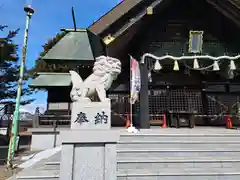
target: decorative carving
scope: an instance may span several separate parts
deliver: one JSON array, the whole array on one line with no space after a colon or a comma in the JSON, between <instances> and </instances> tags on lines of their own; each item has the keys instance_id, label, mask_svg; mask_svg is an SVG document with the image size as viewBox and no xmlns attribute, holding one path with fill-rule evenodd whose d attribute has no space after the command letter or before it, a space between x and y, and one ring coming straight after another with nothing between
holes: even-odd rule
<instances>
[{"instance_id":1,"label":"decorative carving","mask_svg":"<svg viewBox=\"0 0 240 180\"><path fill-rule=\"evenodd\" d=\"M90 98L97 94L101 102L105 101L106 99L106 90L108 90L111 86L113 81L116 80L117 76L121 73L121 61L115 58L103 56L99 56L101 57L96 58L93 69L93 73L89 76L83 81L79 74L77 72L73 71L69 71L71 75L72 87L72 89L70 95L70 96L73 102L78 101L86 100L90 102L91 102Z\"/></svg>"}]
</instances>

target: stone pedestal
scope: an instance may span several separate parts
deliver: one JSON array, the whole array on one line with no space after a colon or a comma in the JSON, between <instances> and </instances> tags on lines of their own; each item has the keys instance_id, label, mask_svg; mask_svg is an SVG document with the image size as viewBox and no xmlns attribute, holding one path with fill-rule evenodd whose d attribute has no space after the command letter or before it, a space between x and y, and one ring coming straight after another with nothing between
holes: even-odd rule
<instances>
[{"instance_id":1,"label":"stone pedestal","mask_svg":"<svg viewBox=\"0 0 240 180\"><path fill-rule=\"evenodd\" d=\"M73 102L72 107L71 125L71 129L75 129L73 130L80 129L78 130L87 129L110 129L111 125L111 103L110 99L105 100L107 101L101 102L93 102L85 101Z\"/></svg>"},{"instance_id":2,"label":"stone pedestal","mask_svg":"<svg viewBox=\"0 0 240 180\"><path fill-rule=\"evenodd\" d=\"M70 131L64 131L60 134L62 141L62 149L60 171L60 180L81 180L79 179L88 180L117 180L116 169L117 162L116 158L117 156L116 149L116 144L119 140L120 134L118 131L108 130L74 130Z\"/></svg>"}]
</instances>

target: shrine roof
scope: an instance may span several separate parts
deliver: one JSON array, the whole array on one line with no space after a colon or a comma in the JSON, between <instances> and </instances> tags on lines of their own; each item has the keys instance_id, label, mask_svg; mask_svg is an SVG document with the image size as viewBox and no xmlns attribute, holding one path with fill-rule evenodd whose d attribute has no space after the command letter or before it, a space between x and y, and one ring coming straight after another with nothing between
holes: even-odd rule
<instances>
[{"instance_id":1,"label":"shrine roof","mask_svg":"<svg viewBox=\"0 0 240 180\"><path fill-rule=\"evenodd\" d=\"M112 27L112 25L121 19L125 16L128 16L128 20L132 19L130 18L135 18L142 10L141 5L143 5L145 9L146 10L149 6L153 6L157 4L159 4L164 1L162 0L122 0L122 1L105 14L92 24L90 25L88 29L94 33L99 35L100 34L105 33L103 32ZM239 15L240 13L240 0L228 0L224 1L206 0L208 3L212 5L222 13L226 16L229 16L232 20L232 16ZM138 10L134 11L138 13L134 13L130 12L135 8ZM173 0L168 0L169 3ZM230 10L232 12L227 12ZM239 12L236 14L237 10Z\"/></svg>"},{"instance_id":2,"label":"shrine roof","mask_svg":"<svg viewBox=\"0 0 240 180\"><path fill-rule=\"evenodd\" d=\"M75 61L80 62L85 61L89 61L91 62L95 60L95 57L102 55L105 53L105 49L103 43L100 38L91 32L85 29L79 29L75 32L68 32L56 45L52 47L44 57L42 57L43 60L52 61L56 60L69 61Z\"/></svg>"},{"instance_id":3,"label":"shrine roof","mask_svg":"<svg viewBox=\"0 0 240 180\"><path fill-rule=\"evenodd\" d=\"M71 84L71 77L69 73L38 73L37 77L35 78L31 81L29 86L32 87L49 87L66 86L70 86Z\"/></svg>"},{"instance_id":4,"label":"shrine roof","mask_svg":"<svg viewBox=\"0 0 240 180\"><path fill-rule=\"evenodd\" d=\"M96 21L91 25L90 25L88 29L93 32L97 34L99 34L104 31L107 27L109 27L119 19L125 14L127 13L133 8L143 1L144 0L122 0L122 1L105 14L102 16Z\"/></svg>"},{"instance_id":5,"label":"shrine roof","mask_svg":"<svg viewBox=\"0 0 240 180\"><path fill-rule=\"evenodd\" d=\"M124 0L117 5L91 25L87 28L92 32L99 36L103 40L106 45L110 56L121 56L124 54L128 54L128 46L132 41L136 35L140 32L146 27L147 21L149 22L153 19L150 15L154 16L172 5L176 1L172 0ZM226 0L220 1L210 0L206 0L206 3L210 4L214 8L231 21L233 21L240 29L240 0Z\"/></svg>"},{"instance_id":6,"label":"shrine roof","mask_svg":"<svg viewBox=\"0 0 240 180\"><path fill-rule=\"evenodd\" d=\"M124 50L126 50L128 44L144 25L145 20L150 18L145 18L147 14L148 8L152 8L153 14L157 13L156 14L165 8L171 6L172 0L123 0L95 22L86 29L79 30L79 28L77 32L68 32L42 59L49 61L50 60L62 60L70 62L71 61L81 64L86 63L92 64L97 56L106 54L106 46L109 56L115 56L118 54L124 54ZM206 0L206 2L212 5L216 9L224 15L233 21L240 27L240 0L230 0L222 1Z\"/></svg>"}]
</instances>

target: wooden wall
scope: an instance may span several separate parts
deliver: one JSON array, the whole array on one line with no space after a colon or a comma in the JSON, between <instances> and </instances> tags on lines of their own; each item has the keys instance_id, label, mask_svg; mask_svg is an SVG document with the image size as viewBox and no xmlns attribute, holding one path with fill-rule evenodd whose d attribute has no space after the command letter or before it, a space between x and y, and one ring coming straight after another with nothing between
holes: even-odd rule
<instances>
[{"instance_id":1,"label":"wooden wall","mask_svg":"<svg viewBox=\"0 0 240 180\"><path fill-rule=\"evenodd\" d=\"M52 113L56 112L64 114L69 114L70 112L71 101L70 94L71 87L52 87L47 89L48 93L47 103L47 113L51 114Z\"/></svg>"},{"instance_id":2,"label":"wooden wall","mask_svg":"<svg viewBox=\"0 0 240 180\"><path fill-rule=\"evenodd\" d=\"M204 32L203 54L207 54L215 56L224 54L225 53L238 54L240 47L238 44L240 37L238 32L239 30L230 19L228 19L215 9L209 4L203 1L192 1L189 0L185 1L176 1L164 10L146 18L147 23L139 31L132 43L134 44L132 51L136 54L140 55L146 52L152 53L158 56L169 54L177 56L181 56L183 53L188 55L189 30L199 30Z\"/></svg>"}]
</instances>

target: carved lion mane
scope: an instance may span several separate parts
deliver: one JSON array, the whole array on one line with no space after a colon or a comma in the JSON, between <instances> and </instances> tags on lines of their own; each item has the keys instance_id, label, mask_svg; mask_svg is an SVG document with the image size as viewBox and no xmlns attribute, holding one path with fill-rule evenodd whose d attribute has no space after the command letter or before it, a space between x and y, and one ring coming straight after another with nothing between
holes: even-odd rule
<instances>
[{"instance_id":1,"label":"carved lion mane","mask_svg":"<svg viewBox=\"0 0 240 180\"><path fill-rule=\"evenodd\" d=\"M112 75L114 81L121 72L121 64L120 60L119 60L115 58L103 56L99 56L101 57L97 57L95 62L94 65L93 70L93 74L99 77L102 77L108 74Z\"/></svg>"}]
</instances>

